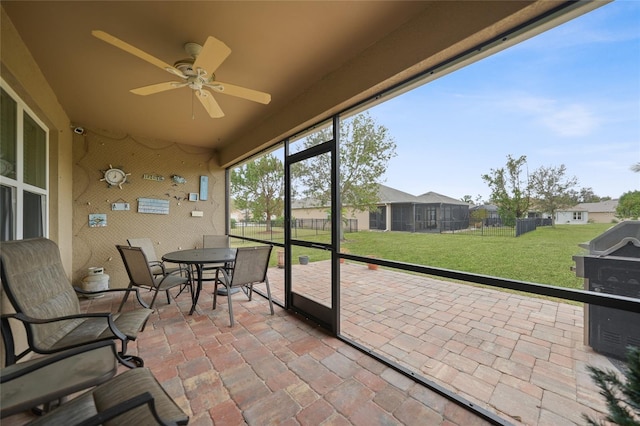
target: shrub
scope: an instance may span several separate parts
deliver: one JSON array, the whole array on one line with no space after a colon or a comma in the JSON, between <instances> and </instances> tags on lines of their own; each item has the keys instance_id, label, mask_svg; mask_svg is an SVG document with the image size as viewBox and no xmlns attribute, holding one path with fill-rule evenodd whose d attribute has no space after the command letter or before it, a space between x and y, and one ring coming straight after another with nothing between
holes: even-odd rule
<instances>
[{"instance_id":1,"label":"shrub","mask_svg":"<svg viewBox=\"0 0 640 426\"><path fill-rule=\"evenodd\" d=\"M609 370L604 370L591 366L587 367L593 380L597 384L600 389L600 394L604 396L609 414L603 419L614 424L625 426L640 426L640 348L636 347L630 347L627 353L627 369L625 373L626 380L621 380L616 372ZM600 422L586 415L582 415L590 426L598 426L606 424L601 421Z\"/></svg>"}]
</instances>

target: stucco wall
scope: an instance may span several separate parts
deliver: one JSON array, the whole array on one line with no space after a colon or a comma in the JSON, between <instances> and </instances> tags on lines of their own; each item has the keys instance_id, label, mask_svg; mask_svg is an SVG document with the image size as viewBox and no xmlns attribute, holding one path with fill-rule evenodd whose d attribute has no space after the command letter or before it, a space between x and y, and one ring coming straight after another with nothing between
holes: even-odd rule
<instances>
[{"instance_id":1,"label":"stucco wall","mask_svg":"<svg viewBox=\"0 0 640 426\"><path fill-rule=\"evenodd\" d=\"M129 283L123 263L116 248L117 244L127 244L127 238L149 237L154 241L158 258L167 252L188 248L201 247L203 234L225 234L225 193L224 170L215 165L214 154L211 150L186 146L171 142L151 140L97 129L85 128L86 135L74 135L73 234L73 282L79 285L89 267L102 266L110 277L110 288L125 287ZM138 213L138 198L169 200L169 214ZM130 173L121 189L101 181L104 172L111 165ZM200 176L208 176L208 200L195 202L188 201L188 193L200 193ZM88 214L106 214L108 224L104 227L89 227ZM112 211L111 205L116 202L130 203L130 211ZM144 179L143 175L164 176L164 181ZM172 179L173 174L186 179L186 183L174 183ZM191 217L193 210L202 212L202 217Z\"/></svg>"},{"instance_id":2,"label":"stucco wall","mask_svg":"<svg viewBox=\"0 0 640 426\"><path fill-rule=\"evenodd\" d=\"M5 81L49 129L49 237L59 245L62 261L66 272L70 275L72 260L72 147L72 133L69 118L58 102L57 98L13 25L1 7L0 10L0 74ZM26 337L23 329L20 325L13 330L17 354L27 348ZM3 313L13 312L13 309L3 293L0 295L1 309ZM1 362L4 366L4 345L0 350Z\"/></svg>"}]
</instances>

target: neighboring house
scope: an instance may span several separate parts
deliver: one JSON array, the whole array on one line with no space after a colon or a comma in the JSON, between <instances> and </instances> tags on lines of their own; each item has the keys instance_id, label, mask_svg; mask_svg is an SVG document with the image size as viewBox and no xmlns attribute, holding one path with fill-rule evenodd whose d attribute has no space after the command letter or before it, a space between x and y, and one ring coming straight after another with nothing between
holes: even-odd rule
<instances>
[{"instance_id":1,"label":"neighboring house","mask_svg":"<svg viewBox=\"0 0 640 426\"><path fill-rule=\"evenodd\" d=\"M481 204L483 205L471 206L469 207L472 225L476 227L485 226L502 226L502 221L499 214L498 207L492 204Z\"/></svg>"},{"instance_id":2,"label":"neighboring house","mask_svg":"<svg viewBox=\"0 0 640 426\"><path fill-rule=\"evenodd\" d=\"M440 232L453 230L466 229L469 225L469 205L462 201L434 192L430 192L417 196L383 185L379 185L379 201L376 208L369 212L357 212L346 206L345 218L358 220L358 229L383 230L417 232ZM319 207L310 199L296 201L292 203L292 215L297 219L328 219L327 207Z\"/></svg>"},{"instance_id":3,"label":"neighboring house","mask_svg":"<svg viewBox=\"0 0 640 426\"><path fill-rule=\"evenodd\" d=\"M555 224L584 224L588 223L589 219L589 212L585 209L578 206L569 209L556 211Z\"/></svg>"},{"instance_id":4,"label":"neighboring house","mask_svg":"<svg viewBox=\"0 0 640 426\"><path fill-rule=\"evenodd\" d=\"M581 203L569 209L558 211L556 213L556 224L575 224L596 223L611 223L617 221L615 214L618 203L618 199L604 201L593 203Z\"/></svg>"}]
</instances>

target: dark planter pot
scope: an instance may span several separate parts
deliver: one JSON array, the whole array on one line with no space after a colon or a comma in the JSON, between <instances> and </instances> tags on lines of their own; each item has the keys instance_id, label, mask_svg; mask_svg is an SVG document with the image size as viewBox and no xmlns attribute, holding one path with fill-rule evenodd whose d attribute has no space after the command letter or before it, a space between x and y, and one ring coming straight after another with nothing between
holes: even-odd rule
<instances>
[{"instance_id":1,"label":"dark planter pot","mask_svg":"<svg viewBox=\"0 0 640 426\"><path fill-rule=\"evenodd\" d=\"M309 257L307 256L299 256L299 263L302 265L307 265L309 261Z\"/></svg>"}]
</instances>

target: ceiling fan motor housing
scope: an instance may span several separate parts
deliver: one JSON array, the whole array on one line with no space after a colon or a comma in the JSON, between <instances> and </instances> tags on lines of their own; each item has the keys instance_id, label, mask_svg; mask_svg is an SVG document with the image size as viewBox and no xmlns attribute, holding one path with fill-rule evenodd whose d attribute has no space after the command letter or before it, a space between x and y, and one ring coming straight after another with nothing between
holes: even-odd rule
<instances>
[{"instance_id":1,"label":"ceiling fan motor housing","mask_svg":"<svg viewBox=\"0 0 640 426\"><path fill-rule=\"evenodd\" d=\"M181 71L184 75L189 76L193 76L197 75L197 73L194 69L193 67L194 59L190 58L185 58L187 59L182 59L175 62L174 65L175 68Z\"/></svg>"}]
</instances>

